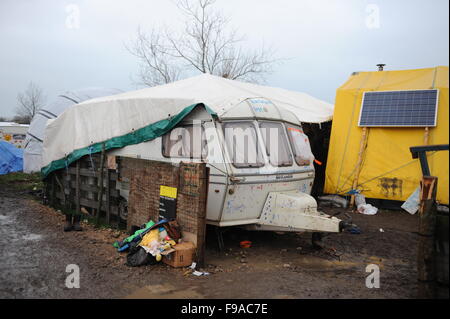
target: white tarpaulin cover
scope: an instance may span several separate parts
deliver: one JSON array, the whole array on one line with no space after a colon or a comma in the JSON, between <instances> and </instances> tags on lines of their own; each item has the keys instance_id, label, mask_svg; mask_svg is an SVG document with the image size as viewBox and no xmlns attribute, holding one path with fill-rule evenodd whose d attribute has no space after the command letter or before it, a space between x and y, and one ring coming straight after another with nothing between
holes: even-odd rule
<instances>
[{"instance_id":1,"label":"white tarpaulin cover","mask_svg":"<svg viewBox=\"0 0 450 319\"><path fill-rule=\"evenodd\" d=\"M44 131L48 119L54 119L62 113L69 107L73 105L93 98L112 95L120 93L123 91L117 89L113 89L90 87L92 88L86 88L68 91L58 96L44 107L33 117L26 136L25 143L23 166L23 169L25 173L38 172L41 170L42 160L42 145L44 138Z\"/></svg>"},{"instance_id":2,"label":"white tarpaulin cover","mask_svg":"<svg viewBox=\"0 0 450 319\"><path fill-rule=\"evenodd\" d=\"M56 119L48 121L45 133L43 160L43 171L45 175L55 169L59 169L84 155L102 150L99 143L108 141L106 145L106 149L114 148L147 140L161 135L174 126L198 104L202 103L207 106L209 112L220 117L235 106L246 99L258 97L270 100L278 107L284 108L295 114L301 122L320 123L331 120L334 106L304 93L230 80L207 74L200 75L168 84L85 101L68 109Z\"/></svg>"}]
</instances>

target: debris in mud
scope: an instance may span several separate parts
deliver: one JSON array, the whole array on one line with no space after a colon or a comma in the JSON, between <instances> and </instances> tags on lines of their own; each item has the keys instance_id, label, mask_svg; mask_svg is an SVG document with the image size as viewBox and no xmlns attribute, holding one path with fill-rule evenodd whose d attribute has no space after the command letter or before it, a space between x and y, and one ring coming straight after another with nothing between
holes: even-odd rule
<instances>
[{"instance_id":1,"label":"debris in mud","mask_svg":"<svg viewBox=\"0 0 450 319\"><path fill-rule=\"evenodd\" d=\"M344 198L341 197L337 195L326 195L324 196L320 196L318 197L320 205L323 206L329 206L336 207L347 208L348 204L348 201Z\"/></svg>"},{"instance_id":2,"label":"debris in mud","mask_svg":"<svg viewBox=\"0 0 450 319\"><path fill-rule=\"evenodd\" d=\"M245 249L246 248L250 248L252 244L252 242L247 240L242 241L240 243L240 247Z\"/></svg>"},{"instance_id":3,"label":"debris in mud","mask_svg":"<svg viewBox=\"0 0 450 319\"><path fill-rule=\"evenodd\" d=\"M112 235L112 237L117 238L119 238L121 236L121 232L117 231L118 232L114 232Z\"/></svg>"}]
</instances>

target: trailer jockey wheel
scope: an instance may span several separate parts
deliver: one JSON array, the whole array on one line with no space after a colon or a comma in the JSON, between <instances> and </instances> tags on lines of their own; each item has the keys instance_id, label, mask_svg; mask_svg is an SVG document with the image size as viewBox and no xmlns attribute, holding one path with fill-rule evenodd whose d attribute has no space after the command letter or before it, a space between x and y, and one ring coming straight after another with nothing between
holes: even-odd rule
<instances>
[{"instance_id":1,"label":"trailer jockey wheel","mask_svg":"<svg viewBox=\"0 0 450 319\"><path fill-rule=\"evenodd\" d=\"M322 239L323 235L322 233L318 232L313 232L312 235L312 244L313 248L318 249L322 249L323 247Z\"/></svg>"},{"instance_id":2,"label":"trailer jockey wheel","mask_svg":"<svg viewBox=\"0 0 450 319\"><path fill-rule=\"evenodd\" d=\"M223 252L225 248L225 246L223 238L223 229L221 229L221 227L216 226L215 228L217 239L218 248L219 252Z\"/></svg>"},{"instance_id":3,"label":"trailer jockey wheel","mask_svg":"<svg viewBox=\"0 0 450 319\"><path fill-rule=\"evenodd\" d=\"M128 204L126 200L122 197L120 197L119 202L118 208L119 214L119 218L125 221L127 220L128 210Z\"/></svg>"}]
</instances>

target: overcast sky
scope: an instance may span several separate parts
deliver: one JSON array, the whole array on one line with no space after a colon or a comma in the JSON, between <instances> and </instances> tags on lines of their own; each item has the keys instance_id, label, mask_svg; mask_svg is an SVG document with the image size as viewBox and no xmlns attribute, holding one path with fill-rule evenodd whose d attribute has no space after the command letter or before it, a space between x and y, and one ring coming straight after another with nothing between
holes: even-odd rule
<instances>
[{"instance_id":1,"label":"overcast sky","mask_svg":"<svg viewBox=\"0 0 450 319\"><path fill-rule=\"evenodd\" d=\"M386 70L431 67L449 64L449 0L416 1L402 0L218 0L216 6L231 18L231 23L246 37L245 48L257 48L264 44L275 48L277 57L285 59L266 80L267 85L305 92L331 103L334 102L336 88L345 82L351 72L376 70L376 63L387 63ZM125 48L124 44L132 40L138 26L145 28L164 24L176 29L182 28L176 6L169 0L88 0L84 1L38 0L0 0L0 116L13 116L18 92L23 91L31 80L43 89L48 101L66 90L88 87L99 87L118 88L126 91L139 88L133 81L139 63ZM79 20L71 19L78 9Z\"/></svg>"}]
</instances>

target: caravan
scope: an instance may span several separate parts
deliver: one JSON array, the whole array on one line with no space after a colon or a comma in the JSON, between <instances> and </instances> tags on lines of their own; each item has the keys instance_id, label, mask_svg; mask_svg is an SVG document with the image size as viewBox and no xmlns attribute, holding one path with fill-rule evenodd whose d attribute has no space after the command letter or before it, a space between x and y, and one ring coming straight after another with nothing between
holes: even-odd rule
<instances>
[{"instance_id":1,"label":"caravan","mask_svg":"<svg viewBox=\"0 0 450 319\"><path fill-rule=\"evenodd\" d=\"M44 166L42 171L45 176L55 169L59 169L83 156L106 149L108 156L119 156L171 162L203 161L207 163L210 173L207 207L207 223L221 227L232 226L242 226L256 230L330 232L338 232L348 225L340 219L318 212L316 201L310 194L314 178L313 157L307 136L302 131L301 121L319 122L331 119L332 106L304 94L228 80L205 74L197 77L157 87L87 101L71 108L47 125L44 146ZM116 184L123 198L128 199L129 181L124 180ZM97 122L108 119L108 124L99 126Z\"/></svg>"}]
</instances>

